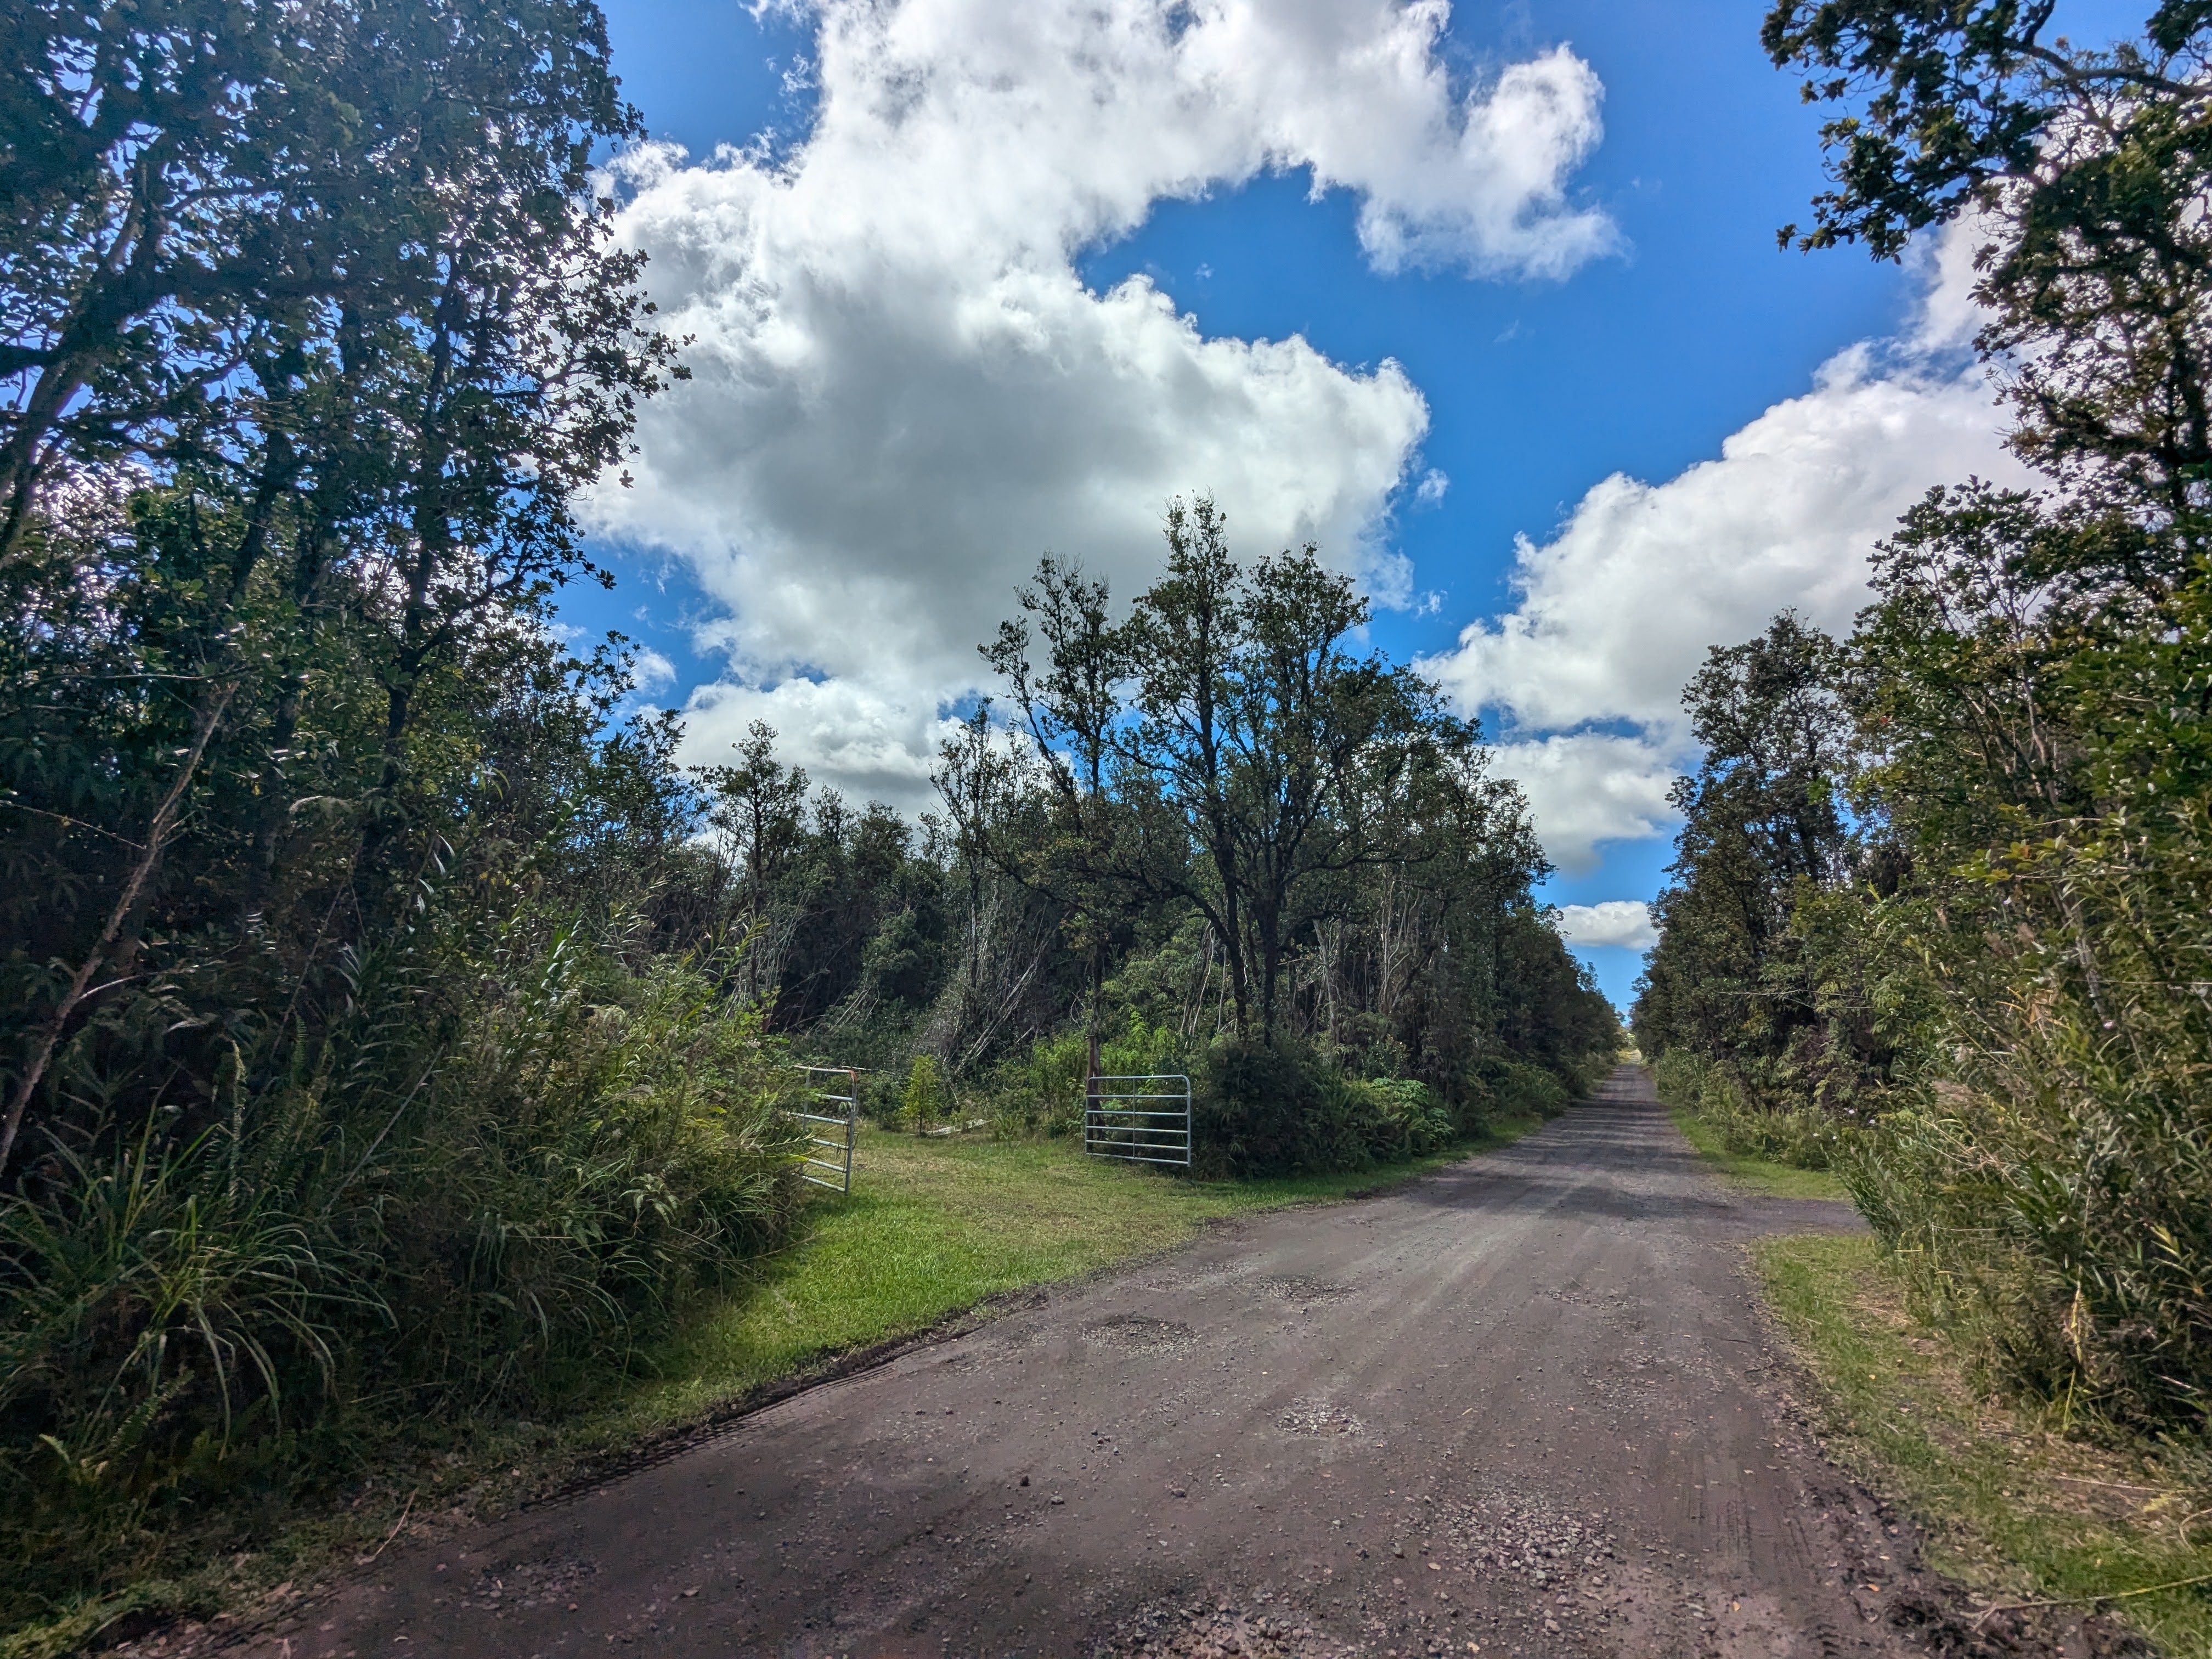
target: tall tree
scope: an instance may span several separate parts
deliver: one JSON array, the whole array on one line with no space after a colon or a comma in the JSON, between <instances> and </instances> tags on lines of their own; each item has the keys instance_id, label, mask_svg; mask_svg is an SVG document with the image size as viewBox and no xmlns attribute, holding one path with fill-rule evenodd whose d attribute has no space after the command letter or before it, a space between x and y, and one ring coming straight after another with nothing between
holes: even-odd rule
<instances>
[{"instance_id":1,"label":"tall tree","mask_svg":"<svg viewBox=\"0 0 2212 1659\"><path fill-rule=\"evenodd\" d=\"M763 720L754 720L738 749L738 763L694 769L709 794L708 819L719 833L728 857L742 869L741 899L750 939L745 963L748 994L757 1000L762 988L761 958L769 943L762 932L769 919L780 879L799 849L809 782L804 768L784 766L775 755L775 730Z\"/></svg>"},{"instance_id":2,"label":"tall tree","mask_svg":"<svg viewBox=\"0 0 2212 1659\"><path fill-rule=\"evenodd\" d=\"M1662 937L1650 961L1638 1004L1638 1036L1655 1055L1680 1044L1755 1066L1778 1057L1819 1017L1814 997L1796 970L1799 946L1790 935L1792 913L1806 895L1848 878L1852 842L1839 806L1852 730L1840 696L1842 657L1833 641L1785 611L1758 640L1712 650L1682 697L1705 757L1696 775L1679 780L1669 798L1684 819L1668 884L1655 907Z\"/></svg>"},{"instance_id":3,"label":"tall tree","mask_svg":"<svg viewBox=\"0 0 2212 1659\"><path fill-rule=\"evenodd\" d=\"M586 570L569 499L624 456L635 402L677 370L636 283L641 260L611 246L611 205L592 194L592 148L638 131L607 67L604 21L588 0L466 0L265 7L216 0L88 3L17 7L5 19L9 220L0 229L0 368L17 390L0 403L0 576L10 634L4 801L21 867L43 871L44 898L26 907L18 986L41 1019L66 1001L76 1023L140 979L154 921L173 954L245 933L288 965L390 934L445 859L489 757L453 729L488 717L483 701L542 674L538 632L551 587ZM173 758L189 751L198 769L173 804Z\"/></svg>"},{"instance_id":4,"label":"tall tree","mask_svg":"<svg viewBox=\"0 0 2212 1659\"><path fill-rule=\"evenodd\" d=\"M1053 896L1080 939L1089 965L1088 1071L1099 1072L1108 960L1115 933L1142 880L1130 858L1126 817L1110 790L1127 663L1127 639L1109 617L1108 586L1085 575L1079 564L1046 555L1034 579L1016 592L1024 617L1002 622L994 641L978 649L1002 678L1044 783L1048 833L1041 840L1000 841L995 856L1012 874Z\"/></svg>"},{"instance_id":5,"label":"tall tree","mask_svg":"<svg viewBox=\"0 0 2212 1659\"><path fill-rule=\"evenodd\" d=\"M1913 234L1966 216L1978 244L1976 296L1990 313L1979 340L1985 354L2002 358L2020 426L2014 441L2033 460L2153 500L2188 533L2164 568L2182 572L2202 544L2212 489L2212 220L2202 210L2212 178L2212 20L2199 0L2166 0L2149 14L2142 36L2095 51L2047 38L2057 9L2052 1L1783 0L1765 17L1762 40L1777 64L1803 70L1807 100L1844 106L1823 130L1835 186L1815 199L1812 228L1780 233L1808 249L1857 240L1879 258L1898 258Z\"/></svg>"}]
</instances>

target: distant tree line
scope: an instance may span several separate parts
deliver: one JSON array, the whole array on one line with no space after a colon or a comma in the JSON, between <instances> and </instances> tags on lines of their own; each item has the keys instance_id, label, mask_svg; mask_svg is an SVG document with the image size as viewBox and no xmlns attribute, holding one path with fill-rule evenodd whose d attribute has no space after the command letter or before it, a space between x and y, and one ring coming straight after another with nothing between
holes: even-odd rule
<instances>
[{"instance_id":1,"label":"distant tree line","mask_svg":"<svg viewBox=\"0 0 2212 1659\"><path fill-rule=\"evenodd\" d=\"M773 728L756 722L728 764L697 769L702 815L714 832L696 867L727 894L678 907L699 915L732 906L750 937L742 975L775 1025L823 1060L867 1067L869 1097L885 1117L907 1109L910 1069L922 1059L945 1101L1023 1127L1069 1127L1091 1073L1172 1068L1200 1079L1200 1163L1246 1173L1355 1164L1474 1127L1492 1112L1558 1106L1620 1038L1613 1013L1565 949L1532 891L1547 868L1515 786L1489 775L1477 736L1419 676L1352 643L1369 617L1367 603L1309 546L1243 568L1230 556L1223 514L1206 499L1170 506L1161 575L1118 614L1105 585L1048 556L984 654L1003 684L943 746L934 776L940 806L915 830L880 804L858 811L776 757ZM1384 1099L1358 1085L1384 1079L1412 1090Z\"/></svg>"},{"instance_id":2,"label":"distant tree line","mask_svg":"<svg viewBox=\"0 0 2212 1659\"><path fill-rule=\"evenodd\" d=\"M1172 516L1166 571L1122 618L1078 571L1049 562L990 653L1007 687L942 757L943 811L921 823L811 787L759 726L720 765L686 769L675 715L635 713L625 641L573 653L552 623L563 584L597 579L571 505L583 485L620 481L638 402L684 374L594 181L593 157L642 131L610 72L604 19L590 0L24 2L0 24L0 1625L73 1607L185 1526L204 1555L252 1547L250 1493L345 1479L347 1435L418 1434L486 1409L555 1410L626 1367L795 1221L791 1050L868 1066L870 1109L911 1122L974 1115L1011 1133L1066 1127L1099 1065L1200 1076L1207 1165L1218 1172L1355 1164L1445 1144L1494 1112L1555 1108L1615 1033L1529 893L1542 864L1518 800L1427 685L1351 644L1364 605L1306 551L1241 574L1204 503Z\"/></svg>"},{"instance_id":3,"label":"distant tree line","mask_svg":"<svg viewBox=\"0 0 2212 1659\"><path fill-rule=\"evenodd\" d=\"M1686 821L1633 1024L1667 1086L1723 1116L1746 1140L1814 1162L1832 1159L1930 1307L1981 1334L2004 1370L2050 1396L2154 1425L2201 1424L2212 1381L2212 25L2201 4L2161 4L2137 38L2095 52L2045 39L2049 6L1792 0L1770 13L1764 38L1777 61L1806 70L1808 98L1845 106L1826 130L1833 180L1801 246L1860 241L1879 258L1945 224L1978 237L1978 349L2014 413L2013 447L2043 477L2029 490L1968 480L1932 490L1878 551L1874 601L1840 643L1783 616L1758 640L1714 652L1685 696L1706 758L1675 795Z\"/></svg>"}]
</instances>

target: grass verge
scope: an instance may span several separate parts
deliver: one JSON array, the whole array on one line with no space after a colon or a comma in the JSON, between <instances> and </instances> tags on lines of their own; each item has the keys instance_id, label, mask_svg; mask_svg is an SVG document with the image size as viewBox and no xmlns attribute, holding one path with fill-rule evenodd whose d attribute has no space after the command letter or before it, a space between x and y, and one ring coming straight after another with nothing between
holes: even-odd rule
<instances>
[{"instance_id":1,"label":"grass verge","mask_svg":"<svg viewBox=\"0 0 2212 1659\"><path fill-rule=\"evenodd\" d=\"M1676 1107L1668 1109L1674 1121L1701 1157L1722 1176L1751 1192L1777 1197L1848 1200L1849 1194L1832 1172L1797 1168L1729 1151L1713 1126L1687 1109Z\"/></svg>"},{"instance_id":2,"label":"grass verge","mask_svg":"<svg viewBox=\"0 0 2212 1659\"><path fill-rule=\"evenodd\" d=\"M996 1296L1072 1279L1185 1243L1208 1224L1258 1212L1361 1195L1519 1138L1541 1121L1512 1120L1453 1152L1366 1171L1267 1181L1205 1182L1085 1158L1073 1140L998 1141L967 1137L927 1139L863 1128L850 1196L820 1195L793 1239L697 1313L681 1338L639 1356L633 1376L555 1425L510 1421L415 1425L404 1438L382 1427L366 1430L336 1455L352 1472L342 1500L291 1503L264 1495L250 1523L259 1547L213 1564L198 1561L190 1538L144 1539L142 1571L125 1587L84 1601L0 1638L0 1659L52 1659L179 1615L226 1625L274 1613L398 1539L511 1509L735 1412L773 1389L849 1356L924 1333Z\"/></svg>"},{"instance_id":3,"label":"grass verge","mask_svg":"<svg viewBox=\"0 0 2212 1659\"><path fill-rule=\"evenodd\" d=\"M1829 1449L1869 1484L1912 1509L1929 1529L1930 1563L1995 1602L2094 1603L2133 1625L2172 1659L2212 1659L2212 1581L2146 1593L2146 1588L2212 1577L2212 1532L2201 1486L2193 1500L2167 1449L2142 1443L2094 1445L2058 1433L2059 1418L1996 1401L1971 1384L1972 1367L1950 1338L1911 1319L1898 1279L1881 1262L1874 1240L1862 1237L1791 1237L1763 1241L1753 1252L1771 1306L1818 1382Z\"/></svg>"}]
</instances>

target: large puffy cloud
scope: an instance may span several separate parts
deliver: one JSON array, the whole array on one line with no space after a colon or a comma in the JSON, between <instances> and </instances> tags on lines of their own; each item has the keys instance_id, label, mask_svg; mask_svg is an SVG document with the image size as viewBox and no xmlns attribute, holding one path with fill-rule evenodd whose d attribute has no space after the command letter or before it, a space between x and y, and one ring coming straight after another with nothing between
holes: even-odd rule
<instances>
[{"instance_id":1,"label":"large puffy cloud","mask_svg":"<svg viewBox=\"0 0 2212 1659\"><path fill-rule=\"evenodd\" d=\"M1649 905L1640 901L1609 900L1593 905L1571 904L1560 907L1556 921L1560 936L1570 944L1588 946L1610 946L1646 951L1656 942L1657 936Z\"/></svg>"},{"instance_id":2,"label":"large puffy cloud","mask_svg":"<svg viewBox=\"0 0 2212 1659\"><path fill-rule=\"evenodd\" d=\"M1673 752L1641 735L1584 731L1507 740L1496 748L1497 769L1518 781L1528 801L1532 818L1552 860L1578 874L1595 866L1600 842L1652 836L1664 832L1674 817L1667 797L1678 770Z\"/></svg>"},{"instance_id":3,"label":"large puffy cloud","mask_svg":"<svg viewBox=\"0 0 2212 1659\"><path fill-rule=\"evenodd\" d=\"M1664 834L1674 820L1664 798L1672 777L1695 760L1679 695L1711 645L1748 639L1784 608L1830 630L1845 630L1867 599L1870 554L1902 512L1933 485L1970 477L2021 482L2025 471L2002 447L2001 412L1983 370L1960 360L1960 342L1973 330L1970 228L1934 244L1921 265L1926 293L1904 340L1853 347L1824 364L1808 392L1771 407L1723 441L1720 454L1656 485L1617 473L1591 488L1548 541L1518 540L1513 609L1465 628L1455 649L1425 664L1468 708L1487 709L1505 736L1500 768L1522 781L1550 856L1571 872L1595 867L1601 842Z\"/></svg>"},{"instance_id":4,"label":"large puffy cloud","mask_svg":"<svg viewBox=\"0 0 2212 1659\"><path fill-rule=\"evenodd\" d=\"M1517 724L1554 730L1598 721L1632 721L1656 736L1680 731L1680 690L1710 644L1745 639L1784 607L1825 628L1844 628L1865 601L1869 555L1905 508L1937 482L2018 473L2001 448L1990 391L1978 374L1929 377L1909 367L1886 374L1870 372L1871 353L1858 347L1828 362L1811 392L1774 406L1723 441L1721 454L1656 486L1617 473L1591 488L1551 541L1521 540L1516 552L1519 604L1507 616L1468 627L1455 653L1434 665L1465 702L1510 708Z\"/></svg>"},{"instance_id":5,"label":"large puffy cloud","mask_svg":"<svg viewBox=\"0 0 2212 1659\"><path fill-rule=\"evenodd\" d=\"M729 656L727 678L696 694L689 719L694 750L719 748L753 718L769 718L817 776L913 804L941 712L978 687L974 645L1007 609L1011 588L1048 547L1127 586L1157 564L1158 511L1172 493L1214 490L1247 554L1314 539L1389 603L1406 597L1408 573L1382 543L1389 511L1427 427L1426 403L1395 362L1352 370L1304 342L1212 338L1144 278L1097 294L1081 283L1078 255L1139 225L1156 202L1237 184L1267 168L1309 168L1315 186L1356 192L1362 244L1377 268L1446 264L1474 272L1559 277L1612 245L1610 222L1568 199L1566 181L1598 138L1598 82L1564 47L1455 90L1440 57L1443 0L1036 1L1017 8L977 0L825 0L817 7L815 125L788 156L726 150L702 166L660 149L624 162L622 236L650 255L649 284L695 374L646 410L631 489L605 489L590 505L601 532L684 557L720 613L702 635Z\"/></svg>"}]
</instances>

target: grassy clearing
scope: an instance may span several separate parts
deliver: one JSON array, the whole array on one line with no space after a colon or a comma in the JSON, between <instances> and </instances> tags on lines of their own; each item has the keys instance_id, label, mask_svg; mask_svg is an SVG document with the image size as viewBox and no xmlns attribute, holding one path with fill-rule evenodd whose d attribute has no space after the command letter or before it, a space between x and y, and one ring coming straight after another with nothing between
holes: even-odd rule
<instances>
[{"instance_id":1,"label":"grassy clearing","mask_svg":"<svg viewBox=\"0 0 2212 1659\"><path fill-rule=\"evenodd\" d=\"M1672 1117L1693 1147L1718 1174L1749 1191L1765 1195L1788 1198L1848 1200L1849 1194L1832 1172L1794 1167L1729 1151L1717 1129L1697 1115L1682 1108L1669 1108Z\"/></svg>"},{"instance_id":2,"label":"grassy clearing","mask_svg":"<svg viewBox=\"0 0 2212 1659\"><path fill-rule=\"evenodd\" d=\"M1948 1338L1911 1320L1901 1289L1869 1238L1820 1237L1770 1239L1753 1252L1770 1304L1820 1382L1831 1449L1871 1484L1907 1504L1929 1528L1932 1563L1997 1602L2100 1598L2175 1659L2212 1657L2212 1582L2138 1595L2144 1588L2212 1575L2212 1535L2200 1486L2193 1500L2168 1456L2152 1446L2091 1446L2057 1433L2060 1418L1998 1402L1970 1385L1968 1364Z\"/></svg>"},{"instance_id":3,"label":"grassy clearing","mask_svg":"<svg viewBox=\"0 0 2212 1659\"><path fill-rule=\"evenodd\" d=\"M1211 1221L1359 1194L1519 1138L1540 1120L1514 1120L1454 1152L1368 1171L1289 1179L1207 1183L1085 1158L1073 1141L918 1138L863 1129L851 1196L820 1195L796 1238L695 1317L684 1339L638 1358L639 1376L558 1425L506 1422L422 1426L407 1443L355 1443L347 1453L356 1474L344 1502L270 1513L264 1548L218 1565L189 1568L189 1541L148 1540L146 1575L125 1590L59 1610L55 1618L0 1638L0 1659L42 1659L67 1653L134 1613L258 1613L314 1592L316 1579L364 1559L389 1538L505 1510L618 1459L632 1448L714 1420L762 1390L836 1358L923 1332L994 1296L1073 1278L1187 1243Z\"/></svg>"}]
</instances>

